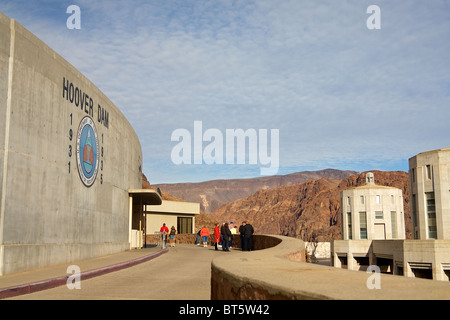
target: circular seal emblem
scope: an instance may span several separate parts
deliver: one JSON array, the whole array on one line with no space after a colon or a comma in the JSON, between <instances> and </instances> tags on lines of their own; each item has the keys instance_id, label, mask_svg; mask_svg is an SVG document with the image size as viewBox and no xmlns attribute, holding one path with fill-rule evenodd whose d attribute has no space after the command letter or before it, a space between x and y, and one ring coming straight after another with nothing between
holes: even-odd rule
<instances>
[{"instance_id":1,"label":"circular seal emblem","mask_svg":"<svg viewBox=\"0 0 450 320\"><path fill-rule=\"evenodd\" d=\"M81 121L77 132L76 149L77 165L80 178L86 187L91 187L95 181L97 175L99 162L98 155L98 137L96 128L94 122L91 118L86 116Z\"/></svg>"}]
</instances>

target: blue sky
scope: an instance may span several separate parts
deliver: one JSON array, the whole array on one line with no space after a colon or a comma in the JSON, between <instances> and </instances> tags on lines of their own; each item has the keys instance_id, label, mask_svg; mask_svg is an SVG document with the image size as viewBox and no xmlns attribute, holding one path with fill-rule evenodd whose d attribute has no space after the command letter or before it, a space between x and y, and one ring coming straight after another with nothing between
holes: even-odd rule
<instances>
[{"instance_id":1,"label":"blue sky","mask_svg":"<svg viewBox=\"0 0 450 320\"><path fill-rule=\"evenodd\" d=\"M171 141L171 134L180 127L194 133L194 121L202 121L204 130L215 127L225 135L226 129L279 129L279 174L328 168L362 171L371 170L408 170L408 158L421 152L450 146L450 2L438 0L423 1L329 0L320 1L282 0L229 1L225 0L137 0L133 1L97 0L60 1L0 0L0 11L22 24L77 68L109 97L132 124L141 142L144 161L143 169L151 183L191 182L215 179L259 177L261 165L200 165L172 164L171 151L178 143ZM81 30L68 30L66 8L73 3L81 8ZM381 30L369 30L366 25L368 7L374 4L381 8Z\"/></svg>"}]
</instances>

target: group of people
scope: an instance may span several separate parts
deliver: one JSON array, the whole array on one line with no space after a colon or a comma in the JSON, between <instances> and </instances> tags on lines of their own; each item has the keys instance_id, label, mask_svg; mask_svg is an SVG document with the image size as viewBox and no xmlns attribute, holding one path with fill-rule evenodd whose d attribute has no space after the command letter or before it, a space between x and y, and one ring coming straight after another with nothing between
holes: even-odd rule
<instances>
[{"instance_id":1,"label":"group of people","mask_svg":"<svg viewBox=\"0 0 450 320\"><path fill-rule=\"evenodd\" d=\"M219 229L219 223L215 224L213 236L216 252L221 245L223 251L229 252L229 249L232 248L233 239L233 235L237 234L237 226L234 226L233 222L230 222L230 224L224 222ZM241 247L242 251L251 251L252 247L252 236L254 232L253 226L245 221L243 221L239 229L241 243ZM208 241L209 236L210 238L210 233L207 227L205 226L198 231L197 236L197 245L200 245L200 238L202 238L203 243L203 247L207 247Z\"/></svg>"},{"instance_id":2,"label":"group of people","mask_svg":"<svg viewBox=\"0 0 450 320\"><path fill-rule=\"evenodd\" d=\"M237 226L234 226L233 222L230 222L230 224L226 223L221 224L223 225L219 229L219 223L215 224L213 236L214 236L215 250L217 250L221 246L223 251L228 251L232 248L233 236L237 234ZM253 226L245 221L243 221L239 229L242 251L252 251L252 236L254 232ZM177 232L173 225L169 231L169 229L164 222L163 225L160 229L163 249L166 245L167 239L169 239L171 247L175 247L175 240ZM200 246L200 237L204 247L208 247L208 239L210 235L209 229L205 226L198 231L196 244Z\"/></svg>"},{"instance_id":3,"label":"group of people","mask_svg":"<svg viewBox=\"0 0 450 320\"><path fill-rule=\"evenodd\" d=\"M164 225L160 228L160 232L162 240L162 245L164 249L166 247L167 237L169 238L170 244L171 247L175 247L175 240L177 232L174 226L171 227L170 232L169 230L165 223L162 224Z\"/></svg>"}]
</instances>

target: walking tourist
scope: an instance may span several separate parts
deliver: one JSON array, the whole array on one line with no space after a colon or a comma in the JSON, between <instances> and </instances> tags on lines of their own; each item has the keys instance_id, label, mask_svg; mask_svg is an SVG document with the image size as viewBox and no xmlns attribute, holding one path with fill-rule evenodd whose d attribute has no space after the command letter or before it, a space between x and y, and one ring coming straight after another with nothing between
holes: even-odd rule
<instances>
[{"instance_id":1,"label":"walking tourist","mask_svg":"<svg viewBox=\"0 0 450 320\"><path fill-rule=\"evenodd\" d=\"M210 235L209 231L205 226L201 229L200 234L201 235L203 242L203 247L207 247L207 244L208 238Z\"/></svg>"},{"instance_id":2,"label":"walking tourist","mask_svg":"<svg viewBox=\"0 0 450 320\"><path fill-rule=\"evenodd\" d=\"M175 247L175 241L177 232L174 226L172 226L169 234L170 244L171 247Z\"/></svg>"},{"instance_id":3,"label":"walking tourist","mask_svg":"<svg viewBox=\"0 0 450 320\"><path fill-rule=\"evenodd\" d=\"M241 243L241 248L243 252L244 250L244 236L245 228L244 230L245 225L245 221L244 220L239 228L240 237Z\"/></svg>"},{"instance_id":4,"label":"walking tourist","mask_svg":"<svg viewBox=\"0 0 450 320\"><path fill-rule=\"evenodd\" d=\"M199 245L200 245L200 241L201 235L200 237L201 228L197 233L196 243L194 244Z\"/></svg>"},{"instance_id":5,"label":"walking tourist","mask_svg":"<svg viewBox=\"0 0 450 320\"><path fill-rule=\"evenodd\" d=\"M219 227L219 223L217 223L215 224L214 233L215 249L217 252L218 250L218 245L221 240L221 233Z\"/></svg>"},{"instance_id":6,"label":"walking tourist","mask_svg":"<svg viewBox=\"0 0 450 320\"><path fill-rule=\"evenodd\" d=\"M229 227L228 223L225 223L222 228L221 230L222 238L222 250L225 251L229 251L229 245L230 239L232 235L230 230Z\"/></svg>"},{"instance_id":7,"label":"walking tourist","mask_svg":"<svg viewBox=\"0 0 450 320\"><path fill-rule=\"evenodd\" d=\"M252 236L254 232L254 229L252 225L248 223L245 223L244 230L244 242L243 251L251 251L252 247Z\"/></svg>"},{"instance_id":8,"label":"walking tourist","mask_svg":"<svg viewBox=\"0 0 450 320\"><path fill-rule=\"evenodd\" d=\"M233 236L234 235L236 234L236 229L233 223L234 222L230 222L229 228L231 233L231 235L229 243L229 247L230 249L232 248Z\"/></svg>"},{"instance_id":9,"label":"walking tourist","mask_svg":"<svg viewBox=\"0 0 450 320\"><path fill-rule=\"evenodd\" d=\"M162 248L165 249L166 247L167 236L169 231L169 230L165 223L163 223L163 225L160 229L160 233L162 241Z\"/></svg>"}]
</instances>

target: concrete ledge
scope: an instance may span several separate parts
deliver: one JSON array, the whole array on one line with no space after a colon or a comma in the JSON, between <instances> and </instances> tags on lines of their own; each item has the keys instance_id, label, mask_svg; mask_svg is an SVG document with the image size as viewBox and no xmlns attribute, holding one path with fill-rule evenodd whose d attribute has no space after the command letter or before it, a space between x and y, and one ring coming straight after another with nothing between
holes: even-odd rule
<instances>
[{"instance_id":1,"label":"concrete ledge","mask_svg":"<svg viewBox=\"0 0 450 320\"><path fill-rule=\"evenodd\" d=\"M339 269L296 261L291 258L304 259L304 242L300 240L281 236L270 236L280 239L281 243L269 249L250 252L233 252L232 254L215 258L211 265L211 299L216 300L280 299L287 300L322 299L343 299L347 300L364 299L370 300L403 299L450 299L450 283L420 279L413 279L379 273L381 289L368 289L367 283L372 274L364 272Z\"/></svg>"},{"instance_id":2,"label":"concrete ledge","mask_svg":"<svg viewBox=\"0 0 450 320\"><path fill-rule=\"evenodd\" d=\"M275 246L279 244L282 240L276 237L264 235L253 235L252 240L252 250L260 250L270 248ZM197 234L178 234L176 237L176 244L195 244L197 238ZM232 243L234 248L241 248L241 242L240 235L233 235ZM147 244L155 244L155 235L147 235ZM208 239L208 245L214 246L214 237L210 236ZM159 236L156 237L159 239Z\"/></svg>"},{"instance_id":3,"label":"concrete ledge","mask_svg":"<svg viewBox=\"0 0 450 320\"><path fill-rule=\"evenodd\" d=\"M68 278L72 275L66 275L59 277L36 282L10 287L8 288L0 289L0 299L10 298L16 296L28 294L61 286L66 285ZM83 272L81 272L80 277L81 280L85 280L134 266L154 259L169 251L165 249L142 257L108 266L95 269Z\"/></svg>"}]
</instances>

